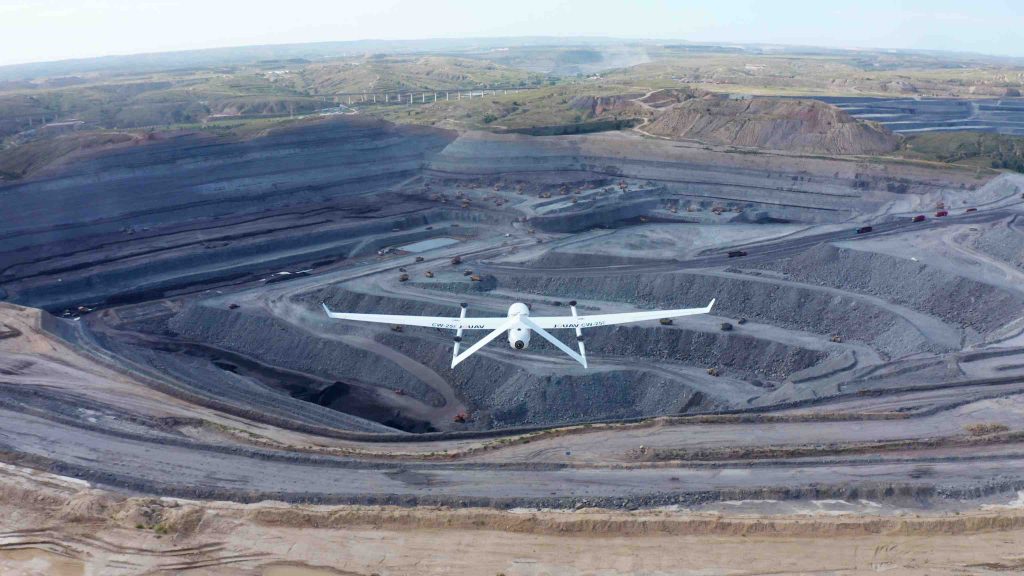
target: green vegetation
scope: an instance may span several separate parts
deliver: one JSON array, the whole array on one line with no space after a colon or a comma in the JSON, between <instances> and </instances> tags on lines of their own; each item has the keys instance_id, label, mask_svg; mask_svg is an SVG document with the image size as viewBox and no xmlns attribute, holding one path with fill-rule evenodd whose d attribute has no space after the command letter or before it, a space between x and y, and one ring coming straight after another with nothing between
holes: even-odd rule
<instances>
[{"instance_id":1,"label":"green vegetation","mask_svg":"<svg viewBox=\"0 0 1024 576\"><path fill-rule=\"evenodd\" d=\"M98 131L72 134L29 142L19 146L13 146L6 150L0 151L0 182L7 180L14 180L59 161L74 153L99 148L105 148L127 144L141 137L121 132Z\"/></svg>"},{"instance_id":2,"label":"green vegetation","mask_svg":"<svg viewBox=\"0 0 1024 576\"><path fill-rule=\"evenodd\" d=\"M553 46L513 46L503 50L468 51L452 55L374 55L316 60L290 59L256 61L248 65L212 66L147 72L113 70L29 81L0 82L0 139L49 122L79 119L96 128L117 129L176 126L223 118L290 117L349 102L350 93L357 102L363 93L426 92L494 86L530 88L530 96L519 95L513 107L499 98L498 109L463 100L450 118L461 124L518 127L571 123L575 113L566 114L565 104L574 96L643 93L654 89L691 87L713 91L774 95L853 95L1000 96L1017 94L1024 86L1024 74L1019 67L1004 63L906 53L902 54L836 51L765 53L728 46L652 45L591 47ZM436 114L380 109L380 114L400 122L435 123L445 120ZM619 64L623 66L584 78L583 71L604 69ZM593 119L581 114L580 122Z\"/></svg>"},{"instance_id":3,"label":"green vegetation","mask_svg":"<svg viewBox=\"0 0 1024 576\"><path fill-rule=\"evenodd\" d=\"M980 423L973 423L964 426L965 431L972 436L984 436L1004 433L1009 431L1009 426L998 422L984 422Z\"/></svg>"},{"instance_id":4,"label":"green vegetation","mask_svg":"<svg viewBox=\"0 0 1024 576\"><path fill-rule=\"evenodd\" d=\"M1024 137L1020 137L997 134L962 131L924 133L906 138L898 153L902 157L984 168L1007 169L1024 173Z\"/></svg>"},{"instance_id":5,"label":"green vegetation","mask_svg":"<svg viewBox=\"0 0 1024 576\"><path fill-rule=\"evenodd\" d=\"M44 123L79 120L91 128L116 129L172 126L177 124L201 122L217 115L240 116L286 116L308 112L320 107L320 100L285 85L278 85L265 78L244 73L227 76L204 71L185 75L157 75L138 77L99 77L86 82L54 89L32 89L21 87L5 92L0 90L0 138L21 133L28 140L36 136L32 131Z\"/></svg>"},{"instance_id":6,"label":"green vegetation","mask_svg":"<svg viewBox=\"0 0 1024 576\"><path fill-rule=\"evenodd\" d=\"M195 66L168 65L187 56L166 57L167 65L87 66L67 75L26 80L10 69L0 82L0 180L20 179L77 151L115 146L148 138L153 131L201 130L225 137L242 138L322 110L351 104L359 113L392 121L443 127L546 134L586 132L627 126L651 113L631 100L658 89L775 95L1012 96L1024 89L1024 70L1008 61L982 57L860 51L787 49L764 52L755 48L637 43L600 46L546 46L528 45L454 50L446 53L384 54L306 59L299 57L263 58L240 64L244 49L218 64L216 54L194 53ZM902 160L927 160L974 167L1023 170L1019 138L956 134L927 134L908 138L896 157ZM428 100L413 105L363 101L363 94L430 94ZM444 100L444 90L479 90L497 86L523 90ZM61 70L70 65L56 63L28 68ZM53 127L53 123L80 121L75 127ZM299 47L282 48L284 56L295 56Z\"/></svg>"},{"instance_id":7,"label":"green vegetation","mask_svg":"<svg viewBox=\"0 0 1024 576\"><path fill-rule=\"evenodd\" d=\"M618 94L618 88L582 82L568 82L564 81L554 86L544 86L507 94L500 93L468 99L443 101L416 106L361 106L361 112L396 122L430 125L455 128L499 130L534 128L580 124L595 120L625 121L634 119L639 115L634 111L609 109L598 112L584 100L588 97L598 97L609 94Z\"/></svg>"},{"instance_id":8,"label":"green vegetation","mask_svg":"<svg viewBox=\"0 0 1024 576\"><path fill-rule=\"evenodd\" d=\"M0 82L0 181L22 178L79 150L107 147L147 138L153 131L201 130L223 136L241 138L306 115L349 103L349 95L390 91L424 92L447 89L466 90L498 85L529 88L548 84L550 77L481 60L434 56L400 57L374 56L316 62L290 61L217 68L130 74L111 72L37 81ZM433 105L434 114L420 114L424 106L375 106L359 103L359 110L400 122L436 123L459 107L455 101L448 107ZM479 99L469 103L470 125L483 127L514 112L517 105L480 106ZM75 120L75 125L60 125Z\"/></svg>"},{"instance_id":9,"label":"green vegetation","mask_svg":"<svg viewBox=\"0 0 1024 576\"><path fill-rule=\"evenodd\" d=\"M309 65L289 75L293 78L284 78L298 89L312 95L394 91L425 91L478 88L489 86L518 87L533 87L542 85L548 77L544 75L498 65L489 61L440 56L400 57L373 56L368 58Z\"/></svg>"},{"instance_id":10,"label":"green vegetation","mask_svg":"<svg viewBox=\"0 0 1024 576\"><path fill-rule=\"evenodd\" d=\"M589 122L577 122L569 124L546 126L535 126L509 129L508 132L538 136L545 136L592 133L627 129L637 125L640 120L632 119L624 120L597 120Z\"/></svg>"},{"instance_id":11,"label":"green vegetation","mask_svg":"<svg viewBox=\"0 0 1024 576\"><path fill-rule=\"evenodd\" d=\"M283 63L281 69L271 69L264 65L131 75L117 74L96 74L64 82L20 82L0 83L0 138L12 136L55 121L81 120L91 127L109 129L168 128L226 118L292 117L347 103L349 94L479 88L489 86L535 87L546 83L549 78L545 75L509 68L485 61L436 56L404 57L383 57L373 56L313 63Z\"/></svg>"},{"instance_id":12,"label":"green vegetation","mask_svg":"<svg viewBox=\"0 0 1024 576\"><path fill-rule=\"evenodd\" d=\"M1019 95L1024 85L1024 74L1018 66L944 60L917 55L865 53L859 56L842 53L823 53L788 55L754 55L747 53L682 53L665 50L651 62L605 73L602 80L626 86L645 86L653 89L687 86L713 91L763 95L882 96L998 97Z\"/></svg>"}]
</instances>

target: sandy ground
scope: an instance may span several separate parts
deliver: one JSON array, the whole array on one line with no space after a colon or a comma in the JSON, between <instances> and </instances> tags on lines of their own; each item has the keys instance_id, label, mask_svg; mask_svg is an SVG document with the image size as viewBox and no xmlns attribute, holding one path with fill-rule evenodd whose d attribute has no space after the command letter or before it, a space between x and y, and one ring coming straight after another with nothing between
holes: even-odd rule
<instances>
[{"instance_id":1,"label":"sandy ground","mask_svg":"<svg viewBox=\"0 0 1024 576\"><path fill-rule=\"evenodd\" d=\"M248 505L118 496L60 477L4 465L0 470L0 573L6 576L171 575L277 576L447 574L565 575L862 574L967 574L1014 573L1024 568L1024 500L963 514L889 515L818 512L771 516L668 510L634 512L513 510L504 512L482 509L292 506L269 502Z\"/></svg>"}]
</instances>

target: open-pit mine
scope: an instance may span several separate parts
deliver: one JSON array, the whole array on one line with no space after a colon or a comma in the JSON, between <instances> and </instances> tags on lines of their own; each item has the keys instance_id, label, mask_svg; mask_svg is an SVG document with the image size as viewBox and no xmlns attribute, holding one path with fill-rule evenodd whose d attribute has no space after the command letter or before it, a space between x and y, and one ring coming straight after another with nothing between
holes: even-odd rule
<instances>
[{"instance_id":1,"label":"open-pit mine","mask_svg":"<svg viewBox=\"0 0 1024 576\"><path fill-rule=\"evenodd\" d=\"M152 132L147 139L77 154L30 177L0 184L0 432L0 502L13 513L0 516L0 567L26 553L69 575L85 560L96 574L328 574L295 563L344 568L343 574L473 573L560 574L557 543L584 547L574 533L596 534L593 554L611 554L629 535L648 534L631 553L648 555L618 569L666 573L689 562L799 573L816 561L840 571L918 562L968 566L962 540L931 557L883 539L968 533L1006 569L1024 526L1019 493L1024 486L1024 176L893 158L752 149L662 137L639 128L589 134L545 136L401 125L352 113L301 121L240 138L185 131ZM477 316L503 316L512 302L525 302L536 316L566 315L572 299L584 315L703 306L715 297L712 314L590 330L587 370L537 337L526 351L491 345L451 369L452 331L331 321L321 310L456 317L462 302ZM863 537L861 553L845 548L748 550L750 565L729 564L747 536L802 538L814 533ZM453 564L416 564L415 553L440 545L466 557ZM378 528L340 545L310 528L358 530L359 525ZM714 557L680 545L698 533L722 539ZM376 565L375 537L406 551ZM305 551L283 545L301 529L309 533ZM615 564L596 555L583 575ZM505 531L520 553L507 552L495 530ZM537 565L519 562L532 548ZM430 530L449 528L450 541Z\"/></svg>"}]
</instances>

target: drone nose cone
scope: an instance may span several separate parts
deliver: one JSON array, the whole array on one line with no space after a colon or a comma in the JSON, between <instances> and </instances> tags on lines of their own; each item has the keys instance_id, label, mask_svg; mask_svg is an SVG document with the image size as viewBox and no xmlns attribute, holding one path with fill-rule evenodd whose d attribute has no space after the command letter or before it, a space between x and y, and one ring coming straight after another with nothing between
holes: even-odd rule
<instances>
[{"instance_id":1,"label":"drone nose cone","mask_svg":"<svg viewBox=\"0 0 1024 576\"><path fill-rule=\"evenodd\" d=\"M514 347L517 349L522 349L525 347L525 343L521 340L517 340L516 342L515 340Z\"/></svg>"}]
</instances>

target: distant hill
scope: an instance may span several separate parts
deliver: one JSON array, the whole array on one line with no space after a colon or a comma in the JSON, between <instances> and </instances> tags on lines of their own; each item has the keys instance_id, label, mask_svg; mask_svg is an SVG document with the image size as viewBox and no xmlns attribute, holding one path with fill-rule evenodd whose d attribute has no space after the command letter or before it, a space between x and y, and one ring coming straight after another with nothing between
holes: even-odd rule
<instances>
[{"instance_id":1,"label":"distant hill","mask_svg":"<svg viewBox=\"0 0 1024 576\"><path fill-rule=\"evenodd\" d=\"M676 139L691 139L708 143L812 153L845 154L877 154L891 152L897 148L900 140L888 130L877 124L856 120L838 108L820 101L770 98L757 98L738 100L706 97L687 100L663 110L643 130L649 134Z\"/></svg>"},{"instance_id":2,"label":"distant hill","mask_svg":"<svg viewBox=\"0 0 1024 576\"><path fill-rule=\"evenodd\" d=\"M135 73L206 67L255 64L268 65L294 65L299 62L372 54L458 53L491 55L498 62L509 56L500 51L515 47L529 50L538 47L560 47L556 54L566 53L585 52L592 46L619 46L627 44L628 40L594 37L517 37L513 38L480 38L401 40L366 40L230 47L122 55L0 66L0 81L17 81L29 79L101 72ZM603 63L603 67L625 65L625 62L610 61Z\"/></svg>"}]
</instances>

